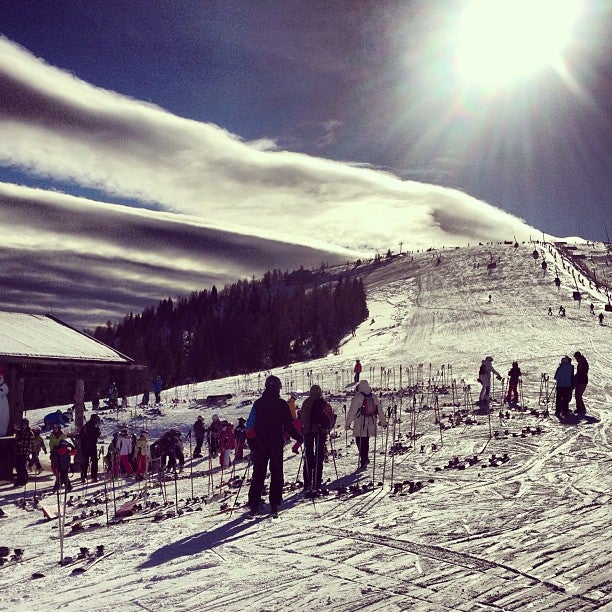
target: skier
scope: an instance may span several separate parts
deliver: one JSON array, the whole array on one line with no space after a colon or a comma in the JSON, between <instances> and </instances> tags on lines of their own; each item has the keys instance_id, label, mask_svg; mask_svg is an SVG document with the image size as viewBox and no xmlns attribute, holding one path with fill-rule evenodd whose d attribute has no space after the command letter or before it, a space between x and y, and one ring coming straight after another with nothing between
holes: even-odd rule
<instances>
[{"instance_id":1,"label":"skier","mask_svg":"<svg viewBox=\"0 0 612 612\"><path fill-rule=\"evenodd\" d=\"M276 514L282 501L282 492L284 483L283 468L284 431L288 431L295 440L300 443L304 440L295 428L287 402L280 397L280 391L283 385L278 377L272 375L267 377L264 391L261 397L254 402L246 424L253 463L253 474L248 496L250 515L254 516L258 513L267 470L269 463L270 475L269 498L272 515Z\"/></svg>"},{"instance_id":2,"label":"skier","mask_svg":"<svg viewBox=\"0 0 612 612\"><path fill-rule=\"evenodd\" d=\"M346 430L353 429L353 433L359 453L360 459L360 468L365 469L369 463L369 437L376 436L377 430L377 424L380 423L383 427L387 427L387 420L379 400L377 396L373 394L368 381L364 379L358 385L347 414L345 426Z\"/></svg>"},{"instance_id":3,"label":"skier","mask_svg":"<svg viewBox=\"0 0 612 612\"><path fill-rule=\"evenodd\" d=\"M150 398L149 389L145 387L143 390L143 395L140 404L141 407L144 408L148 406Z\"/></svg>"},{"instance_id":4,"label":"skier","mask_svg":"<svg viewBox=\"0 0 612 612\"><path fill-rule=\"evenodd\" d=\"M604 325L604 317L603 313L601 313L598 315L599 323L600 325Z\"/></svg>"},{"instance_id":5,"label":"skier","mask_svg":"<svg viewBox=\"0 0 612 612\"><path fill-rule=\"evenodd\" d=\"M163 382L162 377L158 375L155 379L153 383L153 389L155 396L155 403L160 405L161 401L161 392L163 388Z\"/></svg>"},{"instance_id":6,"label":"skier","mask_svg":"<svg viewBox=\"0 0 612 612\"><path fill-rule=\"evenodd\" d=\"M235 461L242 460L244 455L244 448L246 440L246 431L247 433L245 418L240 417L237 424L234 429L234 435L236 443L235 454Z\"/></svg>"},{"instance_id":7,"label":"skier","mask_svg":"<svg viewBox=\"0 0 612 612\"><path fill-rule=\"evenodd\" d=\"M509 381L507 394L505 400L508 405L512 403L516 405L518 402L518 385L519 379L522 374L517 361L514 361L511 368L508 372Z\"/></svg>"},{"instance_id":8,"label":"skier","mask_svg":"<svg viewBox=\"0 0 612 612\"><path fill-rule=\"evenodd\" d=\"M99 425L100 421L100 417L96 414L92 414L88 421L84 424L80 431L81 472L81 482L86 482L89 467L91 463L91 482L97 482L98 478L98 454L97 443L101 433Z\"/></svg>"},{"instance_id":9,"label":"skier","mask_svg":"<svg viewBox=\"0 0 612 612\"><path fill-rule=\"evenodd\" d=\"M322 391L319 385L315 384L310 387L309 397L304 400L300 412L300 417L304 442L304 496L309 497L316 496L321 488L326 439L328 432L321 427L314 417L315 409L318 408L317 404L325 401L322 396Z\"/></svg>"},{"instance_id":10,"label":"skier","mask_svg":"<svg viewBox=\"0 0 612 612\"><path fill-rule=\"evenodd\" d=\"M478 375L478 382L482 385L478 403L481 408L488 408L490 398L491 374L494 373L498 381L501 381L501 376L495 369L492 364L494 359L490 356L488 356L483 360L482 360Z\"/></svg>"},{"instance_id":11,"label":"skier","mask_svg":"<svg viewBox=\"0 0 612 612\"><path fill-rule=\"evenodd\" d=\"M204 417L201 415L199 415L196 420L192 428L195 437L196 445L193 453L192 458L198 458L202 457L201 451L205 436L206 430L204 422Z\"/></svg>"},{"instance_id":12,"label":"skier","mask_svg":"<svg viewBox=\"0 0 612 612\"><path fill-rule=\"evenodd\" d=\"M64 485L66 493L70 492L73 489L69 479L69 474L71 462L71 457L76 454L76 450L73 444L67 439L62 439L59 443L57 449L57 469L58 471L53 491L56 492Z\"/></svg>"},{"instance_id":13,"label":"skier","mask_svg":"<svg viewBox=\"0 0 612 612\"><path fill-rule=\"evenodd\" d=\"M28 476L27 463L34 449L34 434L30 428L28 419L21 419L19 428L15 434L14 458L16 473L16 480L13 487L25 486L28 481Z\"/></svg>"},{"instance_id":14,"label":"skier","mask_svg":"<svg viewBox=\"0 0 612 612\"><path fill-rule=\"evenodd\" d=\"M32 430L34 438L33 441L33 448L30 460L28 462L28 470L32 470L36 466L36 473L39 474L42 470L42 466L39 459L39 454L41 450L47 455L47 449L43 439L41 435L41 431L40 427L33 427Z\"/></svg>"},{"instance_id":15,"label":"skier","mask_svg":"<svg viewBox=\"0 0 612 612\"><path fill-rule=\"evenodd\" d=\"M133 454L136 465L136 480L143 480L148 470L148 466L150 459L150 447L148 433L146 430L142 430L134 446L134 454Z\"/></svg>"},{"instance_id":16,"label":"skier","mask_svg":"<svg viewBox=\"0 0 612 612\"><path fill-rule=\"evenodd\" d=\"M118 402L119 392L117 387L114 381L112 381L110 386L108 390L108 407L112 409L118 409Z\"/></svg>"},{"instance_id":17,"label":"skier","mask_svg":"<svg viewBox=\"0 0 612 612\"><path fill-rule=\"evenodd\" d=\"M563 417L569 415L569 402L571 401L572 391L574 384L574 367L571 363L571 359L567 356L564 356L561 361L555 373L554 378L556 382L556 390L555 413L556 417Z\"/></svg>"},{"instance_id":18,"label":"skier","mask_svg":"<svg viewBox=\"0 0 612 612\"><path fill-rule=\"evenodd\" d=\"M219 438L219 454L220 464L222 468L228 468L231 463L231 451L235 449L235 440L233 428L233 425L225 420L221 422L221 430Z\"/></svg>"},{"instance_id":19,"label":"skier","mask_svg":"<svg viewBox=\"0 0 612 612\"><path fill-rule=\"evenodd\" d=\"M117 441L116 451L117 455L114 465L114 476L117 477L122 470L128 475L132 475L134 471L130 461L130 456L132 453L132 447L133 443L132 438L128 432L128 429L124 427L120 431Z\"/></svg>"},{"instance_id":20,"label":"skier","mask_svg":"<svg viewBox=\"0 0 612 612\"><path fill-rule=\"evenodd\" d=\"M362 365L360 361L360 359L357 359L355 364L354 367L354 382L357 383L359 382L361 371L362 373ZM374 320L371 321L374 322Z\"/></svg>"},{"instance_id":21,"label":"skier","mask_svg":"<svg viewBox=\"0 0 612 612\"><path fill-rule=\"evenodd\" d=\"M587 413L583 399L583 395L588 384L588 379L589 363L579 350L574 353L577 364L575 379L575 388L574 395L576 406L576 415L583 416Z\"/></svg>"},{"instance_id":22,"label":"skier","mask_svg":"<svg viewBox=\"0 0 612 612\"><path fill-rule=\"evenodd\" d=\"M219 452L219 438L221 430L221 423L218 415L213 413L211 425L208 432L209 438L209 453L212 458L216 458Z\"/></svg>"},{"instance_id":23,"label":"skier","mask_svg":"<svg viewBox=\"0 0 612 612\"><path fill-rule=\"evenodd\" d=\"M57 448L61 440L66 439L67 435L63 433L61 425L55 424L49 436L49 451L51 463L51 468L54 475L57 475Z\"/></svg>"}]
</instances>

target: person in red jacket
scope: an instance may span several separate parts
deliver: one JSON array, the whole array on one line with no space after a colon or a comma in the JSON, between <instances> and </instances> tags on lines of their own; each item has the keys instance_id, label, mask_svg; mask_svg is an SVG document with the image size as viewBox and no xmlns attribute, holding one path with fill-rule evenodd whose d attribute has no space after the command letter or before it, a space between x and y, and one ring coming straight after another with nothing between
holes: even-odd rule
<instances>
[{"instance_id":1,"label":"person in red jacket","mask_svg":"<svg viewBox=\"0 0 612 612\"><path fill-rule=\"evenodd\" d=\"M362 365L359 359L357 359L354 368L354 383L358 383L360 379L360 375L362 371Z\"/></svg>"},{"instance_id":2,"label":"person in red jacket","mask_svg":"<svg viewBox=\"0 0 612 612\"><path fill-rule=\"evenodd\" d=\"M233 426L227 420L221 421L221 430L219 436L219 445L220 451L219 455L220 461L221 468L228 468L231 463L231 451L235 449L235 440Z\"/></svg>"}]
</instances>

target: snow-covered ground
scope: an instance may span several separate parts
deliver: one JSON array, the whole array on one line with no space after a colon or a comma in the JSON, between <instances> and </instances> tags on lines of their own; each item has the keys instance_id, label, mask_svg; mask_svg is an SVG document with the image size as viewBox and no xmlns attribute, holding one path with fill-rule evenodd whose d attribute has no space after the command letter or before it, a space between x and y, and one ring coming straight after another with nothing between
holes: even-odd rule
<instances>
[{"instance_id":1,"label":"snow-covered ground","mask_svg":"<svg viewBox=\"0 0 612 612\"><path fill-rule=\"evenodd\" d=\"M604 293L584 282L582 306L572 299L576 272L557 261L561 286L556 288L554 251L538 247L539 259L532 258L533 247L496 244L405 255L373 271L367 276L369 317L342 346L338 355L273 371L283 380L283 392L304 391L317 381L332 398L339 416L335 439L336 461L324 464L331 494L313 501L302 499L299 487L287 490L280 518L246 519L243 506L248 489L223 488L232 494L222 501L218 486L232 475L248 476L247 460L238 463L230 474L216 466L210 474L208 459L187 460L184 478L158 486L122 480L113 491L110 482L83 487L74 475L73 504L67 508L66 533L75 515L99 509L103 514L82 522L84 527L99 521L103 526L66 536L63 554L75 557L81 547L103 546L112 553L83 575L71 576L74 566L61 567L57 520L48 521L31 505L35 487L43 502L54 503L48 469L32 480L26 491L2 484L0 502L8 517L0 519L0 545L25 549L23 562L0 569L1 610L320 610L600 610L612 605L610 540L612 349L609 312L603 327L596 319L607 301ZM154 438L173 425L187 433L199 413L209 425L213 412L233 422L246 415L266 372L163 391L162 416L145 416L133 406L118 417L137 432L145 425ZM364 372L389 409L397 405L398 418L371 443L377 454L369 473L356 473L357 449L344 429L343 406L350 401L352 366L356 357L362 360ZM597 422L564 425L545 413L547 390L542 374L552 375L561 357L581 350L592 365L585 403ZM504 377L515 358L523 371L524 410L495 405L490 417L469 404L478 391L475 379L481 359L490 354ZM106 527L117 505L144 491L158 509ZM285 481L295 483L300 459L286 447ZM371 482L377 486L361 495L337 495L334 488ZM203 397L230 392L233 397L221 408L203 407ZM117 426L116 413L104 416L103 429L106 443ZM178 507L183 514L154 523L154 512L174 513ZM221 505L236 501L241 507L230 513L219 513ZM40 421L48 409L28 413L32 422ZM385 453L395 439L399 454ZM452 392L434 394L434 383ZM566 318L557 315L560 304L566 307ZM509 458L491 465L491 456ZM477 456L474 465L462 461ZM16 504L26 498L26 510ZM493 392L500 399L499 382ZM542 256L549 265L543 273Z\"/></svg>"}]
</instances>

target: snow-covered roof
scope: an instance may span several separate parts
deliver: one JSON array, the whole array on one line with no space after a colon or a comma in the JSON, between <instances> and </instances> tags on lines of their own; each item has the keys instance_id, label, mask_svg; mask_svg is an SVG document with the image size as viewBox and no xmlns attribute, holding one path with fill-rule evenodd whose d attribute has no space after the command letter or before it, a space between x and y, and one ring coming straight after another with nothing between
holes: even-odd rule
<instances>
[{"instance_id":1,"label":"snow-covered roof","mask_svg":"<svg viewBox=\"0 0 612 612\"><path fill-rule=\"evenodd\" d=\"M131 359L108 346L48 315L43 315L7 312L0 311L0 360L14 358L73 360L80 361L128 364L133 363Z\"/></svg>"}]
</instances>

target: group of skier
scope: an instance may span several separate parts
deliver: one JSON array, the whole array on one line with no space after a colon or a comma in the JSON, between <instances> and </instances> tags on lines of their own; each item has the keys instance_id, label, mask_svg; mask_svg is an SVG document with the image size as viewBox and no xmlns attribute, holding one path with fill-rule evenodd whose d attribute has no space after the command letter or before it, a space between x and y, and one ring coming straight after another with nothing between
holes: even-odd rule
<instances>
[{"instance_id":1,"label":"group of skier","mask_svg":"<svg viewBox=\"0 0 612 612\"><path fill-rule=\"evenodd\" d=\"M576 406L575 416L582 417L586 415L586 408L584 402L583 396L589 381L588 376L589 368L589 364L587 360L581 352L577 351L574 354L577 364L575 371L570 357L566 355L562 359L554 374L554 378L556 382L555 416L562 419L572 414L569 407L573 392Z\"/></svg>"}]
</instances>

